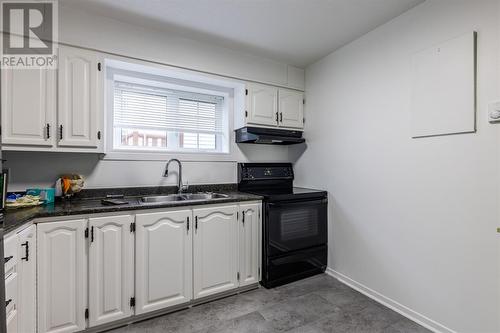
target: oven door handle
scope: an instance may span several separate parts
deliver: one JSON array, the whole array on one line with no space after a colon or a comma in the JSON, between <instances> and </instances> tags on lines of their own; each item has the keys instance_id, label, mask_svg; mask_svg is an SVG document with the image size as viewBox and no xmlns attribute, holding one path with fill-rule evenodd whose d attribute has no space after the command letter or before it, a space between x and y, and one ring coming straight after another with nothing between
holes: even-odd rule
<instances>
[{"instance_id":1,"label":"oven door handle","mask_svg":"<svg viewBox=\"0 0 500 333\"><path fill-rule=\"evenodd\" d=\"M292 200L288 200L280 202L271 202L267 203L268 206L273 207L279 207L291 205L296 204L300 204L304 206L315 206L325 204L329 203L328 202L327 198L315 198L313 199L306 199L302 200L298 199Z\"/></svg>"}]
</instances>

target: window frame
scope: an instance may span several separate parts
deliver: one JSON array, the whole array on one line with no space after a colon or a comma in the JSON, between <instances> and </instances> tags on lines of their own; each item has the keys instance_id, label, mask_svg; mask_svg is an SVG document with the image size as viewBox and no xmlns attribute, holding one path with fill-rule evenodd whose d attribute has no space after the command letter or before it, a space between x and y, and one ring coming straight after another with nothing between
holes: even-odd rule
<instances>
[{"instance_id":1,"label":"window frame","mask_svg":"<svg viewBox=\"0 0 500 333\"><path fill-rule=\"evenodd\" d=\"M105 59L105 118L106 122L105 153L100 159L109 160L162 161L175 157L187 161L237 161L237 149L234 140L234 111L237 103L241 104L239 94L244 94L245 83L233 80L225 80L194 71L172 68L150 64L143 65L136 62L127 62L111 59ZM208 94L220 95L224 97L225 118L224 122L228 125L224 128L226 139L226 151L191 151L187 149L178 151L152 148L140 149L115 148L113 144L115 133L113 125L114 98L114 78L121 75L142 84L147 83L160 84L162 88L184 90ZM175 81L191 82L199 87L179 84ZM156 76L165 80L160 82L155 80L151 81L151 76Z\"/></svg>"}]
</instances>

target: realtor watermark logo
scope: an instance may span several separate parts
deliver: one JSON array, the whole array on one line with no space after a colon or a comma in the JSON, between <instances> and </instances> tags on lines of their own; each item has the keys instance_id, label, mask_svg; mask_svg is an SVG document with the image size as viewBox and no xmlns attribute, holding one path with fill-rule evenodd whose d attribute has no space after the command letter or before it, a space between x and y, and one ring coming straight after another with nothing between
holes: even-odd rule
<instances>
[{"instance_id":1,"label":"realtor watermark logo","mask_svg":"<svg viewBox=\"0 0 500 333\"><path fill-rule=\"evenodd\" d=\"M1 46L1 68L17 68L21 69L40 68L57 68L57 50L58 24L57 0L46 0L44 1L0 1L1 7L1 17L2 21L1 26L2 31Z\"/></svg>"}]
</instances>

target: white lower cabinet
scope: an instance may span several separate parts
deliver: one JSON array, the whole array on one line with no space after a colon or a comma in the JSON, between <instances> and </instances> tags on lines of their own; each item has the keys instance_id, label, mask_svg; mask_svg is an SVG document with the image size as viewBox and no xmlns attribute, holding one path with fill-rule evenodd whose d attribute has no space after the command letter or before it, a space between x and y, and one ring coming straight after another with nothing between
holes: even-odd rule
<instances>
[{"instance_id":1,"label":"white lower cabinet","mask_svg":"<svg viewBox=\"0 0 500 333\"><path fill-rule=\"evenodd\" d=\"M239 267L240 277L239 286L245 286L259 282L260 258L260 246L261 242L260 237L260 227L261 223L260 214L260 204L255 203L251 204L243 204L239 206L241 216L239 226L239 252L240 256L239 261Z\"/></svg>"},{"instance_id":2,"label":"white lower cabinet","mask_svg":"<svg viewBox=\"0 0 500 333\"><path fill-rule=\"evenodd\" d=\"M85 329L86 324L85 311L87 304L87 257L85 232L87 221L83 219L65 221L41 223L37 225L38 258L37 279L37 293L38 333L51 332L63 333L68 332L73 332Z\"/></svg>"},{"instance_id":3,"label":"white lower cabinet","mask_svg":"<svg viewBox=\"0 0 500 333\"><path fill-rule=\"evenodd\" d=\"M193 245L194 253L193 258L194 276L194 298L196 299L212 295L238 287L238 240L237 205L230 205L205 208L193 209L195 224L193 240Z\"/></svg>"},{"instance_id":4,"label":"white lower cabinet","mask_svg":"<svg viewBox=\"0 0 500 333\"><path fill-rule=\"evenodd\" d=\"M10 275L5 280L5 291L6 307L6 311L7 333L14 333L19 332L19 313L20 311L18 301L18 275L19 274L15 273Z\"/></svg>"},{"instance_id":5,"label":"white lower cabinet","mask_svg":"<svg viewBox=\"0 0 500 333\"><path fill-rule=\"evenodd\" d=\"M135 307L136 315L188 302L192 299L192 211L188 209L165 212L146 213L136 215L136 303Z\"/></svg>"},{"instance_id":6,"label":"white lower cabinet","mask_svg":"<svg viewBox=\"0 0 500 333\"><path fill-rule=\"evenodd\" d=\"M131 225L134 221L134 215L122 215L118 216L111 216L90 218L88 225L90 235L89 256L89 327L96 326L131 316L133 313L130 301L134 294L134 237Z\"/></svg>"},{"instance_id":7,"label":"white lower cabinet","mask_svg":"<svg viewBox=\"0 0 500 333\"><path fill-rule=\"evenodd\" d=\"M226 204L184 208L129 214L99 216L52 222L41 222L5 239L5 256L13 258L6 262L6 300L12 299L7 306L7 321L8 333L20 332L25 333L64 333L80 331L129 317L188 303L194 299L198 299L258 283L260 278L261 204L257 202L240 204Z\"/></svg>"},{"instance_id":8,"label":"white lower cabinet","mask_svg":"<svg viewBox=\"0 0 500 333\"><path fill-rule=\"evenodd\" d=\"M32 225L6 238L4 243L5 257L5 290L7 333L13 333L17 332L28 333L34 333L36 330L36 227Z\"/></svg>"},{"instance_id":9,"label":"white lower cabinet","mask_svg":"<svg viewBox=\"0 0 500 333\"><path fill-rule=\"evenodd\" d=\"M21 309L18 313L18 331L25 333L34 333L36 330L36 258L36 226L33 225L21 231L18 235L19 239L18 244L19 257L18 266L18 308Z\"/></svg>"}]
</instances>

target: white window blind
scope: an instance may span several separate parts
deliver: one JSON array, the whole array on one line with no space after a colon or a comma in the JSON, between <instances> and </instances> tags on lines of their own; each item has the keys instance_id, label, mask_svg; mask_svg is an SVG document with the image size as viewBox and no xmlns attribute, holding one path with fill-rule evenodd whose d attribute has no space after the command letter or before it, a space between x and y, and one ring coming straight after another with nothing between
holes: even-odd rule
<instances>
[{"instance_id":1,"label":"white window blind","mask_svg":"<svg viewBox=\"0 0 500 333\"><path fill-rule=\"evenodd\" d=\"M114 107L113 124L114 128L161 130L171 132L197 134L200 138L204 134L223 135L223 106L224 98L220 96L210 95L186 91L159 88L124 82L114 81Z\"/></svg>"}]
</instances>

